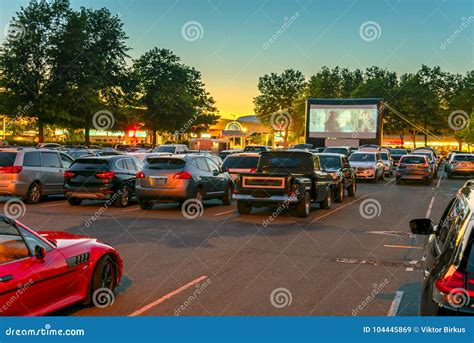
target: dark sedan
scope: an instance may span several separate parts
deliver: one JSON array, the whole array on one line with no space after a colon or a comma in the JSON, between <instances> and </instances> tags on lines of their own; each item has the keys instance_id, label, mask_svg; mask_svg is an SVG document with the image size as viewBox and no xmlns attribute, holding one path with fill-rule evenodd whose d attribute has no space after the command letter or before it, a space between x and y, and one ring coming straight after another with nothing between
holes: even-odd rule
<instances>
[{"instance_id":1,"label":"dark sedan","mask_svg":"<svg viewBox=\"0 0 474 343\"><path fill-rule=\"evenodd\" d=\"M342 202L344 197L345 190L347 190L347 194L351 197L355 196L356 190L356 174L355 169L350 166L347 156L342 154L322 153L315 156L319 156L321 167L324 171L331 175L334 181L333 191L333 195L336 202Z\"/></svg>"}]
</instances>

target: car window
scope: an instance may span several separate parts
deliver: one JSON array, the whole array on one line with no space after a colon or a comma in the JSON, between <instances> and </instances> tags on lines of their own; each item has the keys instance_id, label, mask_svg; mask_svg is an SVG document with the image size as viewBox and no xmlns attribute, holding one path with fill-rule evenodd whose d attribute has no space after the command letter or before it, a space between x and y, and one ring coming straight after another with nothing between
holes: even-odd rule
<instances>
[{"instance_id":1,"label":"car window","mask_svg":"<svg viewBox=\"0 0 474 343\"><path fill-rule=\"evenodd\" d=\"M69 168L71 165L73 161L70 157L64 154L60 154L61 159L62 163L62 166L65 168Z\"/></svg>"},{"instance_id":2,"label":"car window","mask_svg":"<svg viewBox=\"0 0 474 343\"><path fill-rule=\"evenodd\" d=\"M185 164L184 160L179 158L157 157L150 157L146 159L146 168L150 169L159 170L178 170L184 168Z\"/></svg>"},{"instance_id":3,"label":"car window","mask_svg":"<svg viewBox=\"0 0 474 343\"><path fill-rule=\"evenodd\" d=\"M42 167L57 168L61 168L59 157L57 153L49 152L42 152L41 155L41 163Z\"/></svg>"},{"instance_id":4,"label":"car window","mask_svg":"<svg viewBox=\"0 0 474 343\"><path fill-rule=\"evenodd\" d=\"M36 246L44 247L45 248L47 252L52 250L51 246L46 243L37 237L27 230L21 227L18 228L18 229L22 235L28 247L31 252L34 252Z\"/></svg>"},{"instance_id":5,"label":"car window","mask_svg":"<svg viewBox=\"0 0 474 343\"><path fill-rule=\"evenodd\" d=\"M204 159L202 158L196 158L195 161L197 168L203 171L208 171L210 170L208 165Z\"/></svg>"},{"instance_id":6,"label":"car window","mask_svg":"<svg viewBox=\"0 0 474 343\"><path fill-rule=\"evenodd\" d=\"M227 169L252 169L257 167L259 157L257 156L230 156L225 159L222 167L226 170Z\"/></svg>"},{"instance_id":7,"label":"car window","mask_svg":"<svg viewBox=\"0 0 474 343\"><path fill-rule=\"evenodd\" d=\"M144 163L138 159L133 159L133 161L135 165L135 170L138 171L143 169Z\"/></svg>"},{"instance_id":8,"label":"car window","mask_svg":"<svg viewBox=\"0 0 474 343\"><path fill-rule=\"evenodd\" d=\"M136 171L135 166L132 160L133 159L125 159L124 162L127 170L132 171Z\"/></svg>"},{"instance_id":9,"label":"car window","mask_svg":"<svg viewBox=\"0 0 474 343\"><path fill-rule=\"evenodd\" d=\"M323 168L324 167L326 169L334 169L341 168L341 158L338 156L323 155L318 157ZM315 160L316 162L316 157Z\"/></svg>"},{"instance_id":10,"label":"car window","mask_svg":"<svg viewBox=\"0 0 474 343\"><path fill-rule=\"evenodd\" d=\"M0 152L0 167L2 167L13 166L17 153L13 152Z\"/></svg>"},{"instance_id":11,"label":"car window","mask_svg":"<svg viewBox=\"0 0 474 343\"><path fill-rule=\"evenodd\" d=\"M210 158L206 158L206 160L208 164L211 171L219 171L220 169L218 165L211 159Z\"/></svg>"},{"instance_id":12,"label":"car window","mask_svg":"<svg viewBox=\"0 0 474 343\"><path fill-rule=\"evenodd\" d=\"M443 215L441 220L438 226L438 232L437 239L441 246L443 246L447 240L448 235L450 235L450 230L457 230L455 226L459 224L458 219L462 217L463 211L463 204L460 198L456 198L453 203L449 204L447 209Z\"/></svg>"},{"instance_id":13,"label":"car window","mask_svg":"<svg viewBox=\"0 0 474 343\"><path fill-rule=\"evenodd\" d=\"M314 166L313 169L319 171L321 169L321 165L320 158L317 156L314 157L314 163L313 161Z\"/></svg>"},{"instance_id":14,"label":"car window","mask_svg":"<svg viewBox=\"0 0 474 343\"><path fill-rule=\"evenodd\" d=\"M40 152L26 152L24 156L23 166L33 167L37 167L41 166L41 161Z\"/></svg>"},{"instance_id":15,"label":"car window","mask_svg":"<svg viewBox=\"0 0 474 343\"><path fill-rule=\"evenodd\" d=\"M30 256L30 252L23 238L15 227L10 224L0 220L0 264L6 263L25 258Z\"/></svg>"},{"instance_id":16,"label":"car window","mask_svg":"<svg viewBox=\"0 0 474 343\"><path fill-rule=\"evenodd\" d=\"M372 153L354 153L349 157L349 161L354 162L372 162L376 161L376 155Z\"/></svg>"}]
</instances>

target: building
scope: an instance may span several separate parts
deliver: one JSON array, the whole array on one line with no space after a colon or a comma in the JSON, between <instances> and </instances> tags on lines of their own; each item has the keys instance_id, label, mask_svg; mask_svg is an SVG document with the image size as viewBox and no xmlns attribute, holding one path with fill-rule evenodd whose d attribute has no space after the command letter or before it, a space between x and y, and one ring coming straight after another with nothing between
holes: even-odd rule
<instances>
[{"instance_id":1,"label":"building","mask_svg":"<svg viewBox=\"0 0 474 343\"><path fill-rule=\"evenodd\" d=\"M251 143L256 143L255 140L257 139L266 141L260 144L270 145L267 143L273 141L273 135L270 128L263 125L257 117L256 115L248 115L246 116L242 116L234 120L224 118L220 118L218 122L209 128L209 135L213 138L218 138L227 140L230 148L241 148Z\"/></svg>"}]
</instances>

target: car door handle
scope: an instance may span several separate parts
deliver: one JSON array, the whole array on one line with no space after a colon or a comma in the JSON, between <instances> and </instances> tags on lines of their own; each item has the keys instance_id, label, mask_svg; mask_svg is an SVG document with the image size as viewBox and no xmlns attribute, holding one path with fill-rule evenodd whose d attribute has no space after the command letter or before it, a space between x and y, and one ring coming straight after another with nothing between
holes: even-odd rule
<instances>
[{"instance_id":1,"label":"car door handle","mask_svg":"<svg viewBox=\"0 0 474 343\"><path fill-rule=\"evenodd\" d=\"M4 282L9 281L13 279L13 276L11 275L4 275L6 276L1 276L0 278L0 282Z\"/></svg>"}]
</instances>

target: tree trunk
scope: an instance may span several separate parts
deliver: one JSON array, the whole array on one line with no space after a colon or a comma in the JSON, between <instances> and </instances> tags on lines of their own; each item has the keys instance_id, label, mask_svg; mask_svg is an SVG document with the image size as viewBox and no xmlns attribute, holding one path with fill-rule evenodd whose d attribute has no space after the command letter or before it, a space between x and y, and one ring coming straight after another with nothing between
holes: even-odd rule
<instances>
[{"instance_id":1,"label":"tree trunk","mask_svg":"<svg viewBox=\"0 0 474 343\"><path fill-rule=\"evenodd\" d=\"M89 125L86 125L84 131L85 129L85 145L88 146L90 145L90 130Z\"/></svg>"},{"instance_id":2,"label":"tree trunk","mask_svg":"<svg viewBox=\"0 0 474 343\"><path fill-rule=\"evenodd\" d=\"M156 146L157 141L156 132L157 132L156 129L152 129L152 145L155 146Z\"/></svg>"},{"instance_id":3,"label":"tree trunk","mask_svg":"<svg viewBox=\"0 0 474 343\"><path fill-rule=\"evenodd\" d=\"M40 118L38 121L38 141L39 143L43 143L44 141L44 124L42 120Z\"/></svg>"},{"instance_id":4,"label":"tree trunk","mask_svg":"<svg viewBox=\"0 0 474 343\"><path fill-rule=\"evenodd\" d=\"M399 136L401 143L402 148L404 145L404 133L401 133Z\"/></svg>"},{"instance_id":5,"label":"tree trunk","mask_svg":"<svg viewBox=\"0 0 474 343\"><path fill-rule=\"evenodd\" d=\"M462 145L463 141L464 140L460 139L458 141L458 150L461 151L462 151Z\"/></svg>"}]
</instances>

